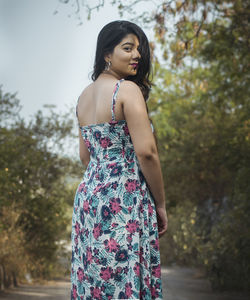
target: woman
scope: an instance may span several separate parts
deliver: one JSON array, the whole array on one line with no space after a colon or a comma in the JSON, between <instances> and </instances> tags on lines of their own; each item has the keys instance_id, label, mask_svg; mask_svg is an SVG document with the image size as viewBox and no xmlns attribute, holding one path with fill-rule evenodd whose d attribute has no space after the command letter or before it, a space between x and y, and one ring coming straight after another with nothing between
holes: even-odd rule
<instances>
[{"instance_id":1,"label":"woman","mask_svg":"<svg viewBox=\"0 0 250 300\"><path fill-rule=\"evenodd\" d=\"M100 31L98 38L94 69L92 77L93 81L82 93L79 98L76 110L79 124L80 159L87 167L82 181L79 185L75 196L72 223L72 240L71 299L162 299L162 290L159 245L159 238L167 231L167 219L163 181L158 154L147 111L146 102L150 88L149 74L150 70L150 51L147 38L142 30L136 24L126 21L116 21L108 24Z\"/></svg>"}]
</instances>

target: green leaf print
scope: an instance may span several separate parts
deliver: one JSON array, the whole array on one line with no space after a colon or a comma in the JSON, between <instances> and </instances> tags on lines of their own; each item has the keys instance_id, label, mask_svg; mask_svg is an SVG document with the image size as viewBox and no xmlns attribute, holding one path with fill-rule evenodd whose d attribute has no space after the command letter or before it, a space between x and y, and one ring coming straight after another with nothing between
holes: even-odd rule
<instances>
[{"instance_id":1,"label":"green leaf print","mask_svg":"<svg viewBox=\"0 0 250 300\"><path fill-rule=\"evenodd\" d=\"M134 279L134 285L136 290L140 290L140 280L138 276L135 276Z\"/></svg>"},{"instance_id":2,"label":"green leaf print","mask_svg":"<svg viewBox=\"0 0 250 300\"><path fill-rule=\"evenodd\" d=\"M102 230L105 231L105 230L109 230L111 223L111 221L104 221L106 222L102 222Z\"/></svg>"},{"instance_id":3,"label":"green leaf print","mask_svg":"<svg viewBox=\"0 0 250 300\"><path fill-rule=\"evenodd\" d=\"M139 249L138 244L139 243L135 243L133 246L133 250L138 251L138 247Z\"/></svg>"},{"instance_id":4,"label":"green leaf print","mask_svg":"<svg viewBox=\"0 0 250 300\"><path fill-rule=\"evenodd\" d=\"M124 234L122 234L118 236L116 240L117 240L117 243L121 245L121 244L125 244L126 242L126 235Z\"/></svg>"},{"instance_id":5,"label":"green leaf print","mask_svg":"<svg viewBox=\"0 0 250 300\"><path fill-rule=\"evenodd\" d=\"M106 281L103 285L105 288L105 294L112 295L114 294L115 290L115 286L109 283L106 283Z\"/></svg>"},{"instance_id":6,"label":"green leaf print","mask_svg":"<svg viewBox=\"0 0 250 300\"><path fill-rule=\"evenodd\" d=\"M85 289L81 282L79 281L77 281L77 285L78 293L80 294L84 294L85 293Z\"/></svg>"},{"instance_id":7,"label":"green leaf print","mask_svg":"<svg viewBox=\"0 0 250 300\"><path fill-rule=\"evenodd\" d=\"M94 278L96 277L96 274L99 274L99 269L96 264L89 264L88 272L88 276L90 276Z\"/></svg>"},{"instance_id":8,"label":"green leaf print","mask_svg":"<svg viewBox=\"0 0 250 300\"><path fill-rule=\"evenodd\" d=\"M128 214L129 213L127 208L123 207L122 208L122 212L126 214Z\"/></svg>"},{"instance_id":9,"label":"green leaf print","mask_svg":"<svg viewBox=\"0 0 250 300\"><path fill-rule=\"evenodd\" d=\"M126 220L124 216L122 214L118 213L117 216L118 222L119 222L125 225L126 224ZM123 228L125 227L123 226L122 226Z\"/></svg>"},{"instance_id":10,"label":"green leaf print","mask_svg":"<svg viewBox=\"0 0 250 300\"><path fill-rule=\"evenodd\" d=\"M124 195L123 200L125 205L128 207L128 206L132 206L133 202L133 194L128 192L125 192Z\"/></svg>"},{"instance_id":11,"label":"green leaf print","mask_svg":"<svg viewBox=\"0 0 250 300\"><path fill-rule=\"evenodd\" d=\"M99 203L99 201L98 197L94 195L94 196L91 197L92 203L91 207L92 206L93 207L97 207Z\"/></svg>"},{"instance_id":12,"label":"green leaf print","mask_svg":"<svg viewBox=\"0 0 250 300\"><path fill-rule=\"evenodd\" d=\"M110 238L114 238L116 236L116 232L117 231L113 230L110 235Z\"/></svg>"}]
</instances>

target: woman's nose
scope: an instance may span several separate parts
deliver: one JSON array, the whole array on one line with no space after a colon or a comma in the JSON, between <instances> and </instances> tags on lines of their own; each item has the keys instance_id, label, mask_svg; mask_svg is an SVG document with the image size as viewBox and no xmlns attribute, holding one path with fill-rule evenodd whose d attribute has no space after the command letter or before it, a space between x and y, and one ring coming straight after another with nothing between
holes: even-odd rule
<instances>
[{"instance_id":1,"label":"woman's nose","mask_svg":"<svg viewBox=\"0 0 250 300\"><path fill-rule=\"evenodd\" d=\"M140 53L136 48L133 52L133 58L136 59L140 59L141 57Z\"/></svg>"},{"instance_id":2,"label":"woman's nose","mask_svg":"<svg viewBox=\"0 0 250 300\"><path fill-rule=\"evenodd\" d=\"M141 55L139 51L137 50L139 49L134 49L133 54L133 58L136 59L134 58L140 59L141 57Z\"/></svg>"}]
</instances>

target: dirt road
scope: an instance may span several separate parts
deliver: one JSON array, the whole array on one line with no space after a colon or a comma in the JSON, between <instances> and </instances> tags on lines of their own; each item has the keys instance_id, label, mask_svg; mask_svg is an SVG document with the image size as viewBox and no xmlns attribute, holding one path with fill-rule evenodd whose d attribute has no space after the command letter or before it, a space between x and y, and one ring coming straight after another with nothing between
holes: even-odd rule
<instances>
[{"instance_id":1,"label":"dirt road","mask_svg":"<svg viewBox=\"0 0 250 300\"><path fill-rule=\"evenodd\" d=\"M209 282L203 278L198 278L199 274L198 270L188 268L178 267L162 268L163 290L163 300L248 300L249 297L234 293L216 293L212 292ZM70 282L69 281L51 281L44 285L21 285L20 287L11 289L7 292L0 292L0 300L40 300L44 299L49 300L70 300Z\"/></svg>"}]
</instances>

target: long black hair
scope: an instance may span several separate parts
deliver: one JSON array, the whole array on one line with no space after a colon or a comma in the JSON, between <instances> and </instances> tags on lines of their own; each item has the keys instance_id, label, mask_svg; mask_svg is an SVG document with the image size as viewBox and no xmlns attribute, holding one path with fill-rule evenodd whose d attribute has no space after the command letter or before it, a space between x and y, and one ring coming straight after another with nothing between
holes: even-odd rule
<instances>
[{"instance_id":1,"label":"long black hair","mask_svg":"<svg viewBox=\"0 0 250 300\"><path fill-rule=\"evenodd\" d=\"M139 41L139 46L138 50L141 56L139 62L137 74L134 76L129 76L125 78L134 82L139 86L146 102L148 98L151 87L151 80L149 79L151 68L150 49L148 40L144 32L139 26L134 23L127 21L120 20L122 21L114 21L104 26L98 35L96 51L94 67L93 73L91 77L94 82L105 68L106 63L104 57L108 54L112 53L114 49L121 41L126 35L131 34L135 34Z\"/></svg>"}]
</instances>

